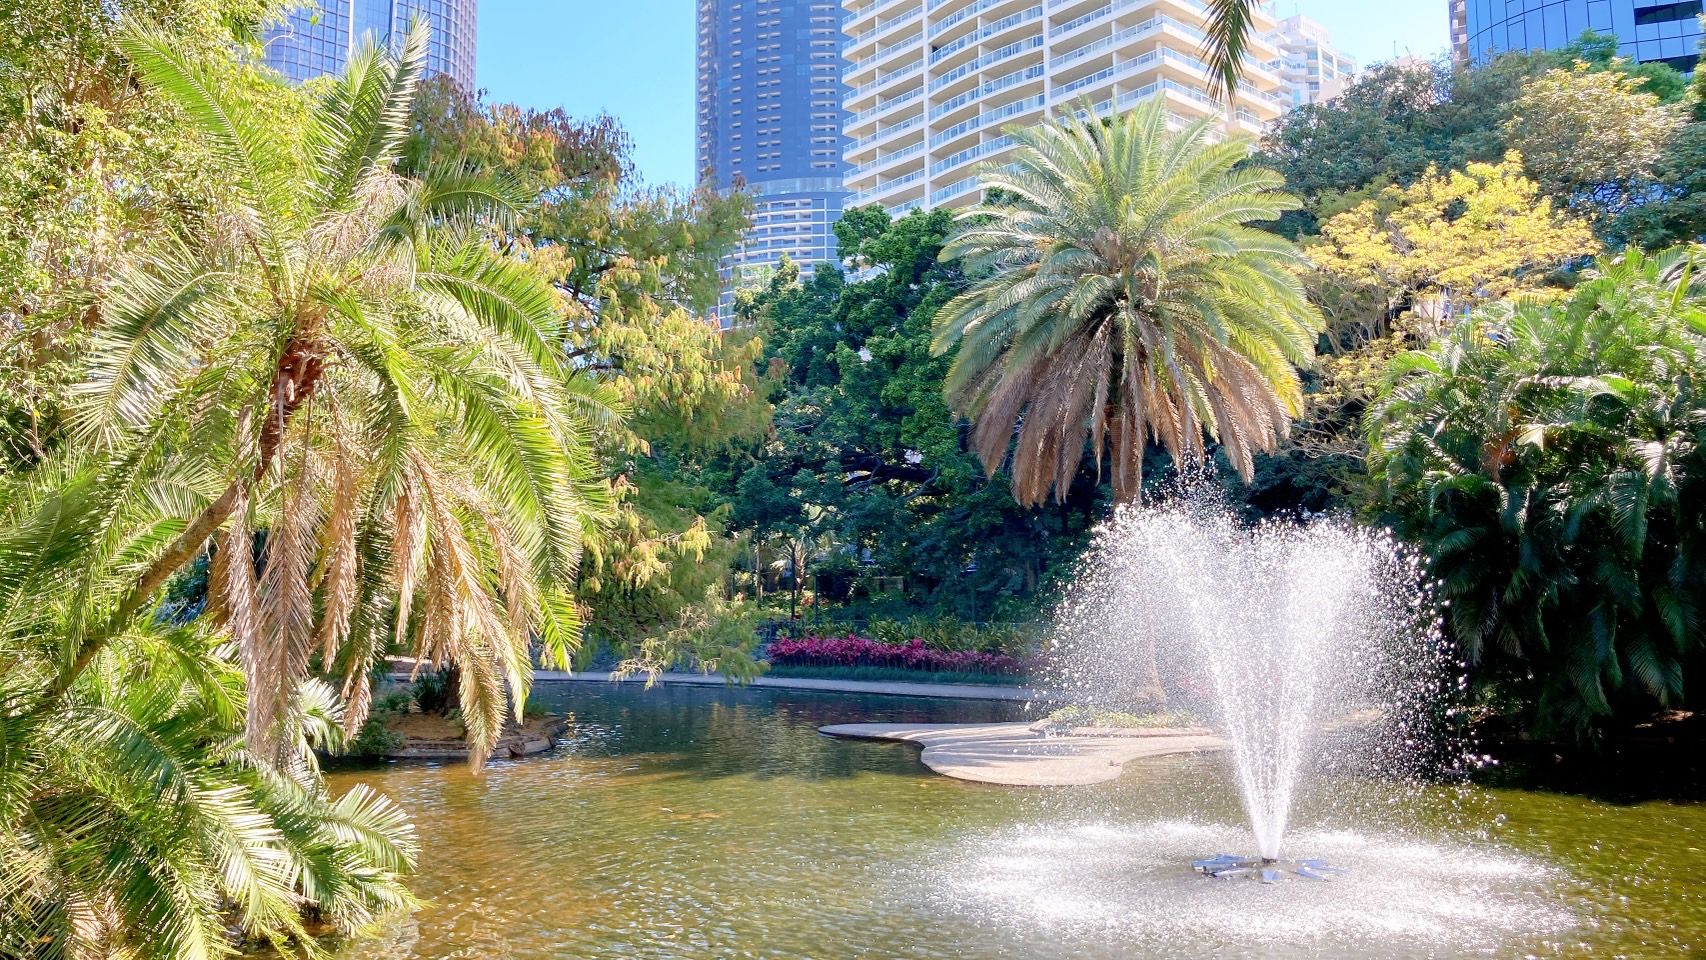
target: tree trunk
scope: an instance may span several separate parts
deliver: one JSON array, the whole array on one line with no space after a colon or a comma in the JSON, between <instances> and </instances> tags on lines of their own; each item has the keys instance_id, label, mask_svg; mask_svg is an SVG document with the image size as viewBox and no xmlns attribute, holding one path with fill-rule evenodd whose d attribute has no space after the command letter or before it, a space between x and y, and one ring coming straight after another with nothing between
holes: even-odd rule
<instances>
[{"instance_id":1,"label":"tree trunk","mask_svg":"<svg viewBox=\"0 0 1706 960\"><path fill-rule=\"evenodd\" d=\"M98 653L183 565L200 553L213 533L229 519L246 490L264 477L276 455L290 421L314 391L322 371L323 357L311 344L294 340L281 355L269 393L269 410L259 437L257 464L251 476L234 479L221 496L199 513L156 561L144 570L105 623L84 637L72 662L46 690L43 704L49 704L65 694Z\"/></svg>"}]
</instances>

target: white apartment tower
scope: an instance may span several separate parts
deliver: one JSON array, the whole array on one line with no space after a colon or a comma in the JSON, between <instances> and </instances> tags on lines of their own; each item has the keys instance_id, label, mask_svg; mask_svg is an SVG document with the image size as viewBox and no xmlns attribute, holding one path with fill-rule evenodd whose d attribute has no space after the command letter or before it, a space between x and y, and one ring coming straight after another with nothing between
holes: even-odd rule
<instances>
[{"instance_id":1,"label":"white apartment tower","mask_svg":"<svg viewBox=\"0 0 1706 960\"><path fill-rule=\"evenodd\" d=\"M1180 121L1227 111L1209 91L1215 86L1201 58L1206 8L1196 0L846 0L844 62L848 206L879 203L898 216L915 207L964 206L981 195L975 171L981 164L1000 161L1012 147L1002 128L1011 124L1034 124L1087 100L1100 113L1125 112L1140 101L1160 96ZM1245 76L1226 126L1255 135L1293 104L1285 81L1275 70L1281 54L1269 38L1279 26L1266 5L1258 13Z\"/></svg>"},{"instance_id":2,"label":"white apartment tower","mask_svg":"<svg viewBox=\"0 0 1706 960\"><path fill-rule=\"evenodd\" d=\"M1299 15L1281 20L1269 39L1279 50L1280 58L1275 64L1290 95L1289 108L1330 101L1341 95L1355 77L1359 68L1356 60L1334 48L1328 28L1306 17Z\"/></svg>"}]
</instances>

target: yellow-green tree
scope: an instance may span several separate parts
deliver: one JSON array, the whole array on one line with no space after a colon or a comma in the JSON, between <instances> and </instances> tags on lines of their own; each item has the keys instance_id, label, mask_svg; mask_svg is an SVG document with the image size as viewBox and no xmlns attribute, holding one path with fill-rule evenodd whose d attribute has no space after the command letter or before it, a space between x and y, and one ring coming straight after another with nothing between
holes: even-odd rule
<instances>
[{"instance_id":1,"label":"yellow-green tree","mask_svg":"<svg viewBox=\"0 0 1706 960\"><path fill-rule=\"evenodd\" d=\"M1557 208L1524 173L1522 156L1513 152L1500 164L1471 163L1463 170L1441 174L1435 169L1407 188L1393 187L1324 223L1320 240L1309 250L1325 277L1345 292L1382 295L1392 317L1428 304L1452 309L1538 290L1545 275L1571 261L1596 253L1599 247L1587 222Z\"/></svg>"},{"instance_id":2,"label":"yellow-green tree","mask_svg":"<svg viewBox=\"0 0 1706 960\"><path fill-rule=\"evenodd\" d=\"M1463 170L1442 174L1432 169L1411 187L1383 186L1327 219L1320 238L1309 249L1319 269L1310 279L1310 298L1323 306L1331 350L1321 363L1320 377L1291 441L1310 455L1349 458L1359 468L1366 444L1356 425L1362 411L1374 398L1390 358L1430 337L1447 315L1494 299L1540 293L1546 277L1556 268L1598 249L1588 222L1556 207L1524 173L1521 158L1513 154L1500 164L1471 163Z\"/></svg>"},{"instance_id":3,"label":"yellow-green tree","mask_svg":"<svg viewBox=\"0 0 1706 960\"><path fill-rule=\"evenodd\" d=\"M1613 70L1597 70L1579 61L1573 69L1555 69L1530 82L1515 105L1513 117L1505 124L1511 147L1522 155L1527 170L1547 193L1568 198L1572 207L1595 213L1616 213L1637 196L1643 184L1650 181L1667 145L1680 128L1684 118L1679 108L1661 103L1659 97L1645 90L1647 79Z\"/></svg>"},{"instance_id":4,"label":"yellow-green tree","mask_svg":"<svg viewBox=\"0 0 1706 960\"><path fill-rule=\"evenodd\" d=\"M112 41L124 16L156 20L172 32L175 42L210 65L225 81L243 88L259 109L265 100L280 131L298 127L290 99L257 82L258 71L238 56L232 42L260 21L270 5L262 0L33 0L0 4L0 474L39 461L59 443L68 388L80 377L89 335L102 319L97 298L124 256L167 231L211 216L230 195L230 179L179 110L136 79Z\"/></svg>"},{"instance_id":5,"label":"yellow-green tree","mask_svg":"<svg viewBox=\"0 0 1706 960\"><path fill-rule=\"evenodd\" d=\"M404 166L422 172L449 164L497 173L521 186L538 201L498 241L552 283L562 319L557 344L577 378L610 389L631 417L603 424L596 438L600 467L610 479L614 510L609 523L582 531L586 553L577 589L592 638L654 666L678 660L719 660L731 670L739 657L710 653L699 641L708 634L681 626L700 618L683 608L703 605L708 590L720 586L734 548L706 491L672 473L678 451L712 444L731 434L763 435L770 405L759 393L752 363L763 345L750 335L726 336L706 314L722 290L719 261L747 225L750 202L744 195L643 187L634 178L628 137L608 115L584 121L559 109L540 111L484 102L442 79L429 83L415 106Z\"/></svg>"}]
</instances>

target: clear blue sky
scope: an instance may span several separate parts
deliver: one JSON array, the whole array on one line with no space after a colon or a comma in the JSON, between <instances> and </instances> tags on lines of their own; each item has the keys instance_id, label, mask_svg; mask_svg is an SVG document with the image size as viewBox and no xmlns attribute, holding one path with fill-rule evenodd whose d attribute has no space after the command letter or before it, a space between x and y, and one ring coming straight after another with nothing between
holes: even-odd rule
<instances>
[{"instance_id":1,"label":"clear blue sky","mask_svg":"<svg viewBox=\"0 0 1706 960\"><path fill-rule=\"evenodd\" d=\"M691 184L694 177L695 8L693 0L479 0L477 83L492 99L542 109L562 106L575 115L588 116L607 111L617 117L634 138L636 163L647 182ZM1281 17L1303 12L1332 29L1336 44L1365 63L1391 59L1395 40L1399 51L1426 57L1444 51L1448 43L1447 0L1278 0L1276 11Z\"/></svg>"}]
</instances>

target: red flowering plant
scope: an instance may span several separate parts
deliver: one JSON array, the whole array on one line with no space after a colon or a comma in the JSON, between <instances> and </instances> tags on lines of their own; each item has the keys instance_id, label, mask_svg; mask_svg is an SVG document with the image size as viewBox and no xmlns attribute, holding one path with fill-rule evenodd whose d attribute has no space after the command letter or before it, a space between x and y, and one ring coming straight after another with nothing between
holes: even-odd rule
<instances>
[{"instance_id":1,"label":"red flowering plant","mask_svg":"<svg viewBox=\"0 0 1706 960\"><path fill-rule=\"evenodd\" d=\"M1023 673L1024 664L1020 659L1006 654L971 651L945 651L927 647L921 638L898 644L889 644L850 634L844 637L822 637L810 635L800 639L779 637L768 647L768 660L775 665L888 667L933 672L945 671L1010 675Z\"/></svg>"}]
</instances>

